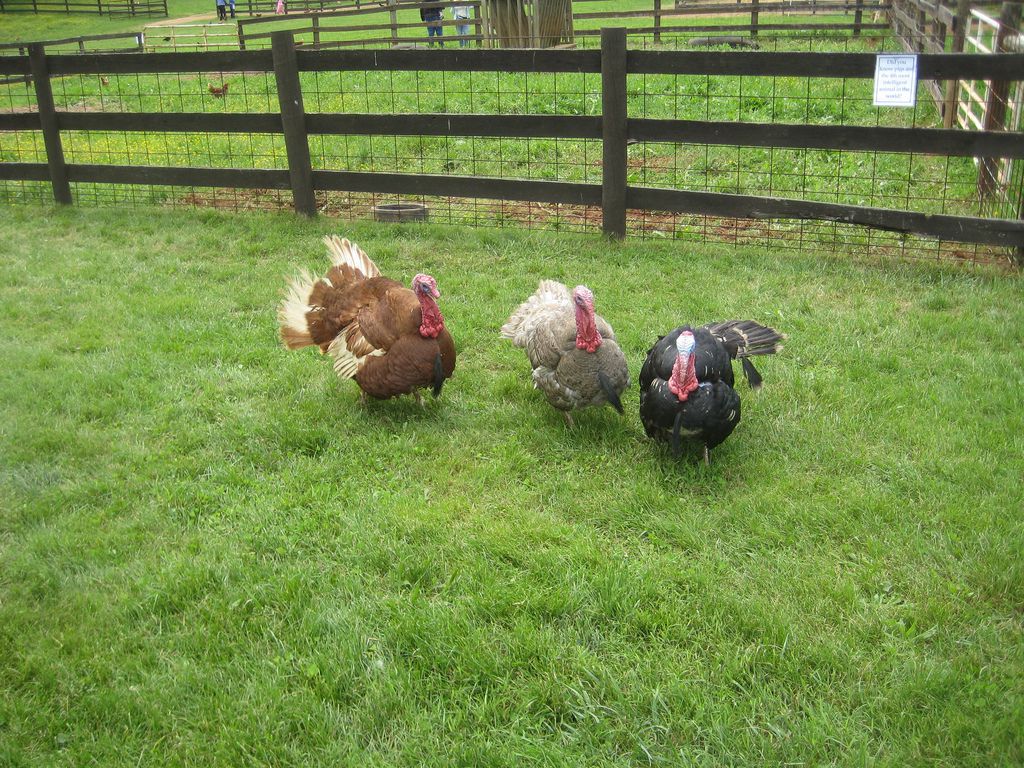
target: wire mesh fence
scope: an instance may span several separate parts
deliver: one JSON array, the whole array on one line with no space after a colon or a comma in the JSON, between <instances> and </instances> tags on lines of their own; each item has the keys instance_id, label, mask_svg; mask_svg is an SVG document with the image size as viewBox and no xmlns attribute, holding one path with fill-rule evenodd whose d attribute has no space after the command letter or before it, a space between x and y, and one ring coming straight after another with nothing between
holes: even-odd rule
<instances>
[{"instance_id":1,"label":"wire mesh fence","mask_svg":"<svg viewBox=\"0 0 1024 768\"><path fill-rule=\"evenodd\" d=\"M1020 171L1006 178L992 195L979 198L976 158L930 153L928 147L906 152L739 145L677 140L630 142L626 152L629 185L884 208L930 214L1017 218L1024 188ZM629 74L626 85L628 118L780 126L881 126L899 128L942 128L942 116L923 82L912 109L874 107L869 78L685 74ZM598 117L603 113L601 73L442 70L307 71L300 74L305 111L310 114L429 115L490 115L498 125L506 115L568 115ZM366 134L310 134L308 141L313 170L538 180L600 185L603 171L602 139L382 133ZM211 71L59 76L52 79L55 107L60 113L280 114L274 72ZM728 217L629 210L626 229L632 235L692 242L720 241L781 247L898 254L905 257L987 261L1007 259L1006 249L869 229L837 222ZM61 134L67 164L198 168L289 169L283 134L256 131L64 130ZM317 191L317 210L341 218L369 218L378 204L415 201L428 207L430 221L472 226L512 226L579 231L601 230L601 207L419 194ZM292 207L288 190L73 182L75 202L93 205L202 205L236 210ZM0 131L0 162L46 163L46 148L38 130ZM0 201L39 204L51 196L46 183L32 180L1 180ZM32 83L0 85L0 113L31 113L37 108ZM836 41L842 51L887 49L887 40ZM776 50L812 50L809 40L775 39Z\"/></svg>"}]
</instances>

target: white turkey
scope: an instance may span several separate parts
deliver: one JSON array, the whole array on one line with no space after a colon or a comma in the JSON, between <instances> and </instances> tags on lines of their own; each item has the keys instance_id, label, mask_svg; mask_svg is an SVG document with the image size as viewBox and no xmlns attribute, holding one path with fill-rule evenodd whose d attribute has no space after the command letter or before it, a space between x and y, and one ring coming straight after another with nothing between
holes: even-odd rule
<instances>
[{"instance_id":1,"label":"white turkey","mask_svg":"<svg viewBox=\"0 0 1024 768\"><path fill-rule=\"evenodd\" d=\"M630 383L625 356L617 343L611 326L595 312L593 293L582 284L571 291L563 284L553 280L542 280L534 293L514 311L508 321L501 329L501 335L524 349L533 369L533 385L543 392L552 406L562 412L569 426L574 425L570 411L590 406L609 404L623 414L620 396Z\"/></svg>"}]
</instances>

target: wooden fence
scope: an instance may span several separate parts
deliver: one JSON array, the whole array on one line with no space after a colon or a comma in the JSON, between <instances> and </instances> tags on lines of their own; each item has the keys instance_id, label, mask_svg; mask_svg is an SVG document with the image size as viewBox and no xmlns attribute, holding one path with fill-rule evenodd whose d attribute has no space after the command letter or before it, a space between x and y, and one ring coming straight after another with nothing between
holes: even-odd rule
<instances>
[{"instance_id":1,"label":"wooden fence","mask_svg":"<svg viewBox=\"0 0 1024 768\"><path fill-rule=\"evenodd\" d=\"M130 47L140 51L144 50L142 33L111 33L113 34L94 35L39 41L34 42L44 48L63 48L69 46L76 46L79 53L121 51L128 49L129 45L118 45L115 41L130 41ZM33 43L21 42L0 43L0 56L14 55L25 56ZM0 85L29 81L31 76L23 75L8 77L0 76Z\"/></svg>"},{"instance_id":2,"label":"wooden fence","mask_svg":"<svg viewBox=\"0 0 1024 768\"><path fill-rule=\"evenodd\" d=\"M235 50L239 49L239 41L234 23L218 22L212 23L163 24L146 25L143 30L145 42L144 50L148 52L175 51L198 51Z\"/></svg>"},{"instance_id":3,"label":"wooden fence","mask_svg":"<svg viewBox=\"0 0 1024 768\"><path fill-rule=\"evenodd\" d=\"M39 112L0 114L0 131L42 131L47 163L0 162L0 180L50 181L57 202L72 203L71 183L127 184L291 190L295 210L313 216L317 190L557 203L601 207L604 233L617 238L625 235L627 209L750 219L803 219L846 223L958 242L1003 246L1024 254L1024 221L947 215L784 198L636 186L627 182L627 144L633 141L691 143L710 145L868 151L990 158L1024 158L1024 139L1020 133L937 129L630 118L627 113L627 75L711 75L872 79L875 68L874 54L649 51L627 50L624 29L605 29L599 50L486 50L452 48L431 50L297 51L291 33L274 34L271 50L201 53L47 55L39 45L26 57L0 57L0 75L33 75ZM299 72L418 71L554 72L601 74L601 114L365 114L305 113ZM308 136L317 134L573 138L603 141L601 184L429 174L359 172L312 168ZM275 72L280 113L191 113L57 112L51 90L51 76L140 73ZM66 163L62 147L62 131L228 132L238 134L283 134L289 169L134 166ZM1024 72L1024 54L921 54L917 65L921 79L978 79L1020 81Z\"/></svg>"},{"instance_id":4,"label":"wooden fence","mask_svg":"<svg viewBox=\"0 0 1024 768\"><path fill-rule=\"evenodd\" d=\"M384 44L403 46L426 43L426 21L399 22L397 16L400 11L417 11L426 4L420 0L387 0L383 2L363 3L361 7L352 7L320 13L313 12L247 19L237 19L239 49L268 46L273 33L254 31L273 23L279 32L281 24L284 20L291 24L288 29L302 45L318 49L334 47L361 47ZM481 0L434 0L429 6L449 9L457 5L470 7L471 18L462 21L449 18L430 24L443 27L445 42L466 40L478 45L484 40L483 29L484 20ZM322 35L365 31L369 36L344 40L323 40ZM464 37L452 34L459 23L473 28L471 34ZM368 17L385 15L388 21L382 22ZM415 36L410 36L410 30L416 30Z\"/></svg>"},{"instance_id":5,"label":"wooden fence","mask_svg":"<svg viewBox=\"0 0 1024 768\"><path fill-rule=\"evenodd\" d=\"M889 9L889 0L785 0L697 3L673 6L666 0L652 0L653 5L650 10L623 11L619 10L579 12L573 14L573 21L598 20L604 21L651 18L651 26L629 27L627 33L652 35L655 43L659 44L663 33L727 33L756 37L761 32L847 32L858 37L863 31L874 32L889 30L888 24L875 21L865 21L865 17ZM713 25L689 23L685 25L666 25L665 20L691 17L733 15L749 15L749 22L732 24L717 23ZM853 14L850 22L809 22L805 17L819 15ZM783 23L777 21L766 23L760 19L761 14L796 16L800 21ZM577 29L574 35L581 37L600 35L600 29ZM588 0L588 2L600 2L605 0Z\"/></svg>"},{"instance_id":6,"label":"wooden fence","mask_svg":"<svg viewBox=\"0 0 1024 768\"><path fill-rule=\"evenodd\" d=\"M290 15L299 13L326 12L348 8L358 8L378 5L381 0L285 0L285 10ZM250 16L275 15L277 7L277 0L241 0L236 3L237 12L246 14Z\"/></svg>"},{"instance_id":7,"label":"wooden fence","mask_svg":"<svg viewBox=\"0 0 1024 768\"><path fill-rule=\"evenodd\" d=\"M966 31L970 23L971 17L980 5L1000 6L994 3L980 4L973 0L958 0L956 7L947 7L937 1L921 0L891 0L891 6L888 12L891 28L905 51L917 53L962 53L965 49ZM955 87L942 88L937 82L929 83L930 92L942 114L946 125L951 127L956 113L957 95Z\"/></svg>"},{"instance_id":8,"label":"wooden fence","mask_svg":"<svg viewBox=\"0 0 1024 768\"><path fill-rule=\"evenodd\" d=\"M651 9L574 12L566 26L567 34L557 41L562 44L599 35L600 29L583 29L576 22L651 19L652 26L628 26L626 34L652 36L655 44L662 43L662 34L708 34L756 38L759 33L844 33L854 35L888 33L888 23L870 20L890 8L888 0L746 0L743 4L724 2L675 8L661 0L653 0ZM269 47L271 34L267 29L278 31L285 25L305 47L320 48L332 47L405 46L425 43L425 21L399 21L399 12L419 10L424 0L374 0L333 4L287 4L287 16L274 15L271 0L266 3L248 6L253 18L237 18L237 43L241 49ZM488 47L540 47L542 36L535 22L532 3L525 3L519 31L497 30L487 0L450 0L432 1L430 6L447 8L459 5L470 5L472 34L463 39L452 34L459 22L448 17L441 23L447 41L464 39ZM188 44L198 49L205 33L190 29L176 36L173 26L164 36L172 44L164 46L156 39L152 47L184 48ZM698 18L738 15L750 17L743 22L702 24ZM817 22L808 20L815 15L847 14L849 22ZM218 32L213 47L225 48L230 40ZM666 24L666 20L688 19L687 24ZM794 17L792 21L778 22L778 16ZM761 15L769 15L774 20L766 21Z\"/></svg>"},{"instance_id":9,"label":"wooden fence","mask_svg":"<svg viewBox=\"0 0 1024 768\"><path fill-rule=\"evenodd\" d=\"M0 43L0 55L27 55L29 47L35 43L46 48L62 48L75 45L80 53L89 52L93 53L121 51L131 48L143 51L143 34L139 32L127 32L96 35L89 35L47 40L42 41L24 42ZM114 41L131 41L126 44L114 44ZM52 51L53 53L70 51Z\"/></svg>"},{"instance_id":10,"label":"wooden fence","mask_svg":"<svg viewBox=\"0 0 1024 768\"><path fill-rule=\"evenodd\" d=\"M973 0L959 0L954 9L926 0L893 0L890 15L893 29L905 50L912 52L939 53L961 53L966 49L984 53L996 53L1019 49L1019 33L1021 21L1021 4L1005 2L990 14L983 12ZM1022 94L1019 81L1013 89L1009 80L958 79L944 83L928 82L929 89L942 115L946 128L958 123L964 128L990 131L1007 129L1016 130L1020 123ZM1001 182L1005 184L1012 174L1012 158L982 158L979 163L979 194L986 197Z\"/></svg>"},{"instance_id":11,"label":"wooden fence","mask_svg":"<svg viewBox=\"0 0 1024 768\"><path fill-rule=\"evenodd\" d=\"M0 0L0 13L12 13L16 12L31 13L93 14L115 16L167 16L167 0Z\"/></svg>"}]
</instances>

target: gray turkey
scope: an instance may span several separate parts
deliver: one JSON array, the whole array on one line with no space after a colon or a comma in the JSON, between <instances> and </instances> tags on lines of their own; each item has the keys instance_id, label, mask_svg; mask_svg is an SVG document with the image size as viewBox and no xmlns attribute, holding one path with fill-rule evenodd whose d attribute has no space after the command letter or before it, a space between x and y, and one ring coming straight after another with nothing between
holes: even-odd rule
<instances>
[{"instance_id":1,"label":"gray turkey","mask_svg":"<svg viewBox=\"0 0 1024 768\"><path fill-rule=\"evenodd\" d=\"M733 360L739 359L746 378L752 389L759 389L763 380L751 361L752 356L773 354L781 349L780 342L786 337L775 330L752 321L733 320L699 327L681 326L659 339L649 351L640 373L640 416L646 432L650 437L670 443L674 454L679 456L681 439L685 438L702 446L705 463L710 463L709 451L725 440L739 422L741 414L740 398L734 387Z\"/></svg>"},{"instance_id":2,"label":"gray turkey","mask_svg":"<svg viewBox=\"0 0 1024 768\"><path fill-rule=\"evenodd\" d=\"M519 306L501 329L501 335L525 350L533 369L533 385L543 392L552 406L562 412L569 426L573 424L570 412L580 408L609 404L623 414L620 396L630 383L626 361L609 324L595 312L593 293L584 286L577 286L571 293L565 285L553 280L541 280L535 293Z\"/></svg>"},{"instance_id":3,"label":"gray turkey","mask_svg":"<svg viewBox=\"0 0 1024 768\"><path fill-rule=\"evenodd\" d=\"M417 273L410 289L391 279L382 276L378 267L360 248L346 239L331 236L324 238L333 265L324 277L318 278L305 271L292 280L278 313L281 339L287 348L294 349L315 345L332 357L334 370L341 379L354 379L362 391L362 400L367 396L382 399L410 393L420 402L419 389L430 388L436 398L445 380L453 375L455 364L455 347L436 302L440 295L434 277Z\"/></svg>"}]
</instances>

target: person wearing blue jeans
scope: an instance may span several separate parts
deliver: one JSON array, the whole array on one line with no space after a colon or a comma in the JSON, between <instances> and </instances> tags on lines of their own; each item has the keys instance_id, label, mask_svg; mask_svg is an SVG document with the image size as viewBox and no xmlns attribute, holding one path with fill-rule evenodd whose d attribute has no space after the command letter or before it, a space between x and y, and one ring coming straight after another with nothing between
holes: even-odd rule
<instances>
[{"instance_id":1,"label":"person wearing blue jeans","mask_svg":"<svg viewBox=\"0 0 1024 768\"><path fill-rule=\"evenodd\" d=\"M463 5L457 5L452 7L452 13L453 19L457 21L456 30L457 34L460 38L459 43L460 47L465 47L470 43L466 38L470 33L470 26L468 23L470 10L469 6Z\"/></svg>"},{"instance_id":2,"label":"person wearing blue jeans","mask_svg":"<svg viewBox=\"0 0 1024 768\"><path fill-rule=\"evenodd\" d=\"M439 22L443 20L443 9L435 6L421 6L420 11L421 20L427 23L428 39L431 39L430 45L433 45L432 38L437 37L439 45L443 48L443 29Z\"/></svg>"}]
</instances>

